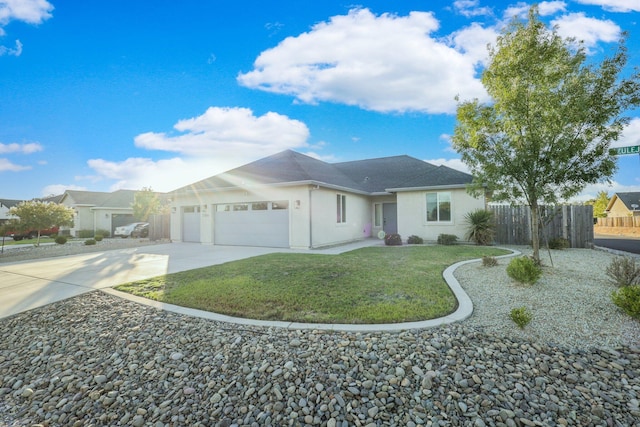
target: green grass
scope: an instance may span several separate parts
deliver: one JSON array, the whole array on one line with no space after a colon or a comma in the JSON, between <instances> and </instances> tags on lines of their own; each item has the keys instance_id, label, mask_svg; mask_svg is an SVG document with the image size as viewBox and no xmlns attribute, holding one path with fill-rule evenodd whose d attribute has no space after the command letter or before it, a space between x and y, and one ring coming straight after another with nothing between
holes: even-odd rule
<instances>
[{"instance_id":1,"label":"green grass","mask_svg":"<svg viewBox=\"0 0 640 427\"><path fill-rule=\"evenodd\" d=\"M15 245L20 245L29 244L34 245L38 242L37 238L31 239L25 239L16 241L11 237L4 237L4 246ZM49 243L55 241L48 236L41 236L40 243ZM0 245L2 245L2 238L0 235Z\"/></svg>"},{"instance_id":2,"label":"green grass","mask_svg":"<svg viewBox=\"0 0 640 427\"><path fill-rule=\"evenodd\" d=\"M245 318L302 322L335 323L390 323L425 320L447 315L456 309L457 301L442 277L442 272L453 263L463 260L505 254L502 249L468 246L418 246L420 247L365 248L339 255L301 254L271 254L209 267L161 276L119 286L115 289L162 302Z\"/></svg>"}]
</instances>

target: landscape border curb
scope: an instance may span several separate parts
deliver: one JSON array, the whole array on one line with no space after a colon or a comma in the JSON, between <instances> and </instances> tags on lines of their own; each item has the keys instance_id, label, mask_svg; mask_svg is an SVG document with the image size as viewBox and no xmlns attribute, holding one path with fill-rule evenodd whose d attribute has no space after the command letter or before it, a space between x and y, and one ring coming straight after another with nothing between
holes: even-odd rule
<instances>
[{"instance_id":1,"label":"landscape border curb","mask_svg":"<svg viewBox=\"0 0 640 427\"><path fill-rule=\"evenodd\" d=\"M436 327L462 321L470 317L473 312L473 303L454 275L455 270L461 266L483 260L479 258L457 262L445 269L443 273L443 278L454 294L458 302L458 306L456 310L448 315L439 318L422 321L385 324L338 324L306 323L279 321L269 321L236 317L164 303L137 296L110 288L104 288L100 291L120 298L161 310L215 321L247 326L272 327L295 330L313 330L355 332L397 332L415 329L424 329ZM507 258L521 255L520 251L511 248L495 247L513 252L512 253L495 257L498 259Z\"/></svg>"}]
</instances>

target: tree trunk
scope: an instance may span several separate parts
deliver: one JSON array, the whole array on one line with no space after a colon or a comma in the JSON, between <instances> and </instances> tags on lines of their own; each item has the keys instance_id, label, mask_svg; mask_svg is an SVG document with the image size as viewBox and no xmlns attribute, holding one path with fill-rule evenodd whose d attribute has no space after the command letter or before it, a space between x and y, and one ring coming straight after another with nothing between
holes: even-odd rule
<instances>
[{"instance_id":1,"label":"tree trunk","mask_svg":"<svg viewBox=\"0 0 640 427\"><path fill-rule=\"evenodd\" d=\"M539 246L539 208L537 200L533 200L530 207L531 209L531 219L530 217L531 225L531 236L533 251L533 257L537 263L540 263Z\"/></svg>"}]
</instances>

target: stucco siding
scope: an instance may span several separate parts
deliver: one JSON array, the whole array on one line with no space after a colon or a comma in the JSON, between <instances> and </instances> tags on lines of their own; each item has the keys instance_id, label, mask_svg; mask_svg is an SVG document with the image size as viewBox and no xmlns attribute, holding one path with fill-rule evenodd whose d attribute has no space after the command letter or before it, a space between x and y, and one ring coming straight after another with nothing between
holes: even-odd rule
<instances>
[{"instance_id":1,"label":"stucco siding","mask_svg":"<svg viewBox=\"0 0 640 427\"><path fill-rule=\"evenodd\" d=\"M448 192L451 196L451 221L427 222L427 210L426 195L435 191L398 192L397 196L398 218L398 232L405 241L410 235L415 235L431 241L436 240L439 234L449 234L456 235L461 241L466 233L465 216L468 212L485 207L484 197L476 198L469 195L465 189L445 189L438 192Z\"/></svg>"},{"instance_id":2,"label":"stucco siding","mask_svg":"<svg viewBox=\"0 0 640 427\"><path fill-rule=\"evenodd\" d=\"M313 226L312 233L312 247L318 247L358 240L371 236L371 199L366 196L329 189L322 189L312 190L312 220ZM338 222L337 194L345 195L346 218L344 222Z\"/></svg>"},{"instance_id":3,"label":"stucco siding","mask_svg":"<svg viewBox=\"0 0 640 427\"><path fill-rule=\"evenodd\" d=\"M616 198L616 199L607 214L607 217L628 217L632 215L632 213L625 205L620 199Z\"/></svg>"}]
</instances>

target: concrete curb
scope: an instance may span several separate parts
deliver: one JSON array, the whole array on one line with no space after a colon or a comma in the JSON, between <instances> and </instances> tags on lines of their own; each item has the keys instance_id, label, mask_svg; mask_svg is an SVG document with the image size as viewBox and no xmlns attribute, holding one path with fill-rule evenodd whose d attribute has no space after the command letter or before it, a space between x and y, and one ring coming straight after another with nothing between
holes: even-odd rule
<instances>
[{"instance_id":1,"label":"concrete curb","mask_svg":"<svg viewBox=\"0 0 640 427\"><path fill-rule=\"evenodd\" d=\"M452 313L444 317L422 321L387 324L338 324L304 323L277 321L268 321L242 318L224 315L160 302L133 295L110 288L104 288L99 291L127 300L158 309L210 320L248 326L272 327L297 330L317 330L355 332L397 332L406 330L431 328L462 321L471 316L473 312L473 304L469 296L463 289L453 274L458 267L471 263L480 262L481 258L459 262L452 265L443 271L443 277L458 301L458 308ZM500 249L511 251L513 253L495 257L499 259L517 256L522 252L509 248L496 247Z\"/></svg>"}]
</instances>

